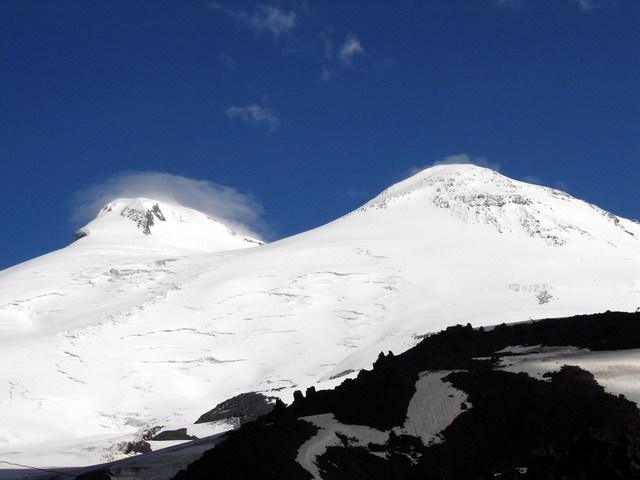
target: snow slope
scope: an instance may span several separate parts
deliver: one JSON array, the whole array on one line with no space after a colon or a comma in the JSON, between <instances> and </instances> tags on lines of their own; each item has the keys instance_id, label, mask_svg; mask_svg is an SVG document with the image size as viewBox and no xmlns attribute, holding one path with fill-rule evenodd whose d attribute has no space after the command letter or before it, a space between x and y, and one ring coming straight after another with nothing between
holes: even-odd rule
<instances>
[{"instance_id":1,"label":"snow slope","mask_svg":"<svg viewBox=\"0 0 640 480\"><path fill-rule=\"evenodd\" d=\"M195 210L147 199L118 199L104 206L95 219L76 233L77 240L68 247L0 272L0 344L16 336L31 338L94 324L117 315L146 301L151 301L159 290L146 287L176 273L170 267L178 258L197 254L252 247L263 244L258 240L242 236L230 230L224 225Z\"/></svg>"},{"instance_id":2,"label":"snow slope","mask_svg":"<svg viewBox=\"0 0 640 480\"><path fill-rule=\"evenodd\" d=\"M255 243L218 227L207 230L212 238L202 242L203 215L180 223L180 213L170 215L173 223L157 221L151 200L118 200L85 229L92 232L70 246L0 273L0 403L0 456L9 449L25 451L36 442L131 432L145 425L185 426L222 400L252 389L289 400L293 390L315 385L327 389L358 369L368 368L381 350L401 351L414 344L417 336L454 324L471 322L475 326L608 310L635 311L640 305L640 226L556 190L515 181L484 168L468 165L435 166L395 185L350 214L320 228L267 245L240 250ZM121 214L129 203L144 213L142 223ZM182 207L158 205L165 218ZM154 220L148 236L144 229L148 211ZM86 461L99 461L103 452L96 450Z\"/></svg>"}]
</instances>

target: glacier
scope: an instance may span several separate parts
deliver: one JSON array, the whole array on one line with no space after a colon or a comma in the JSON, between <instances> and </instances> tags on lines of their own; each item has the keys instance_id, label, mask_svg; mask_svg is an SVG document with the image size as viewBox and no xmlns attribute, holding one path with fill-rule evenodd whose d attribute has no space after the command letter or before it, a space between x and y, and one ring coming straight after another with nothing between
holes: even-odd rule
<instances>
[{"instance_id":1,"label":"glacier","mask_svg":"<svg viewBox=\"0 0 640 480\"><path fill-rule=\"evenodd\" d=\"M486 168L470 165L440 165L425 170L389 188L355 211L324 226L268 244L234 232L198 211L150 199L115 199L80 231L77 240L67 247L0 272L0 404L0 458L36 465L84 465L113 458L112 445L150 426L182 427L189 425L212 406L242 392L257 391L290 402L293 392L309 387L330 388L372 364L380 351L400 352L416 344L420 337L454 324L490 325L611 310L634 311L640 307L640 225L557 190L512 180ZM69 453L89 439L98 446ZM66 444L63 454L55 445Z\"/></svg>"}]
</instances>

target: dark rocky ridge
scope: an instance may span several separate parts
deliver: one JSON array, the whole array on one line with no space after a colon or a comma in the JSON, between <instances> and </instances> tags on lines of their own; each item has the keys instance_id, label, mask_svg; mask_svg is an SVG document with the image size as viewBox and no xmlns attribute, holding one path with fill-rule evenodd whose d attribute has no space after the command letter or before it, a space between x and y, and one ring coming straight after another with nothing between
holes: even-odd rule
<instances>
[{"instance_id":1,"label":"dark rocky ridge","mask_svg":"<svg viewBox=\"0 0 640 480\"><path fill-rule=\"evenodd\" d=\"M260 393L254 392L248 392L233 397L220 403L215 407L198 418L195 423L202 423L224 421L240 425L253 421L261 416L269 413L273 410L276 401L276 397L268 397Z\"/></svg>"},{"instance_id":2,"label":"dark rocky ridge","mask_svg":"<svg viewBox=\"0 0 640 480\"><path fill-rule=\"evenodd\" d=\"M174 430L164 430L150 438L151 441L162 441L185 440L195 440L199 438L192 435L187 434L187 428L181 428Z\"/></svg>"},{"instance_id":3,"label":"dark rocky ridge","mask_svg":"<svg viewBox=\"0 0 640 480\"><path fill-rule=\"evenodd\" d=\"M359 424L386 430L403 423L420 371L459 370L445 379L467 394L471 405L442 432L443 442L425 447L417 437L392 434L384 445L355 446L348 438L341 438L341 446L330 447L317 460L324 479L460 479L513 478L577 479L640 478L640 412L633 402L606 393L594 380L591 374L576 367L565 367L546 381L495 369L499 350L512 345L576 346L593 350L616 350L640 347L640 314L608 313L501 326L488 330L457 326L423 339L419 345L400 355L380 355L372 370L360 372L357 378L348 380L334 390L297 392L294 403L287 407L279 401L273 412L229 434L227 439L177 475L176 479L226 479L269 478L308 479L312 476L295 461L299 447L316 433L317 427L300 417L331 412L342 424Z\"/></svg>"}]
</instances>

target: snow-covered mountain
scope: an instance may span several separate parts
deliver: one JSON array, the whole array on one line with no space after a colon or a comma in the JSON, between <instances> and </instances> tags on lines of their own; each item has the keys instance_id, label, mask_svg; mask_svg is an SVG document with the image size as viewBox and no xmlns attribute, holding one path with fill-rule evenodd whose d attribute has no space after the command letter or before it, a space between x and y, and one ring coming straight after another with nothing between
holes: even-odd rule
<instances>
[{"instance_id":1,"label":"snow-covered mountain","mask_svg":"<svg viewBox=\"0 0 640 480\"><path fill-rule=\"evenodd\" d=\"M559 191L512 180L487 169L470 165L445 165L429 168L395 185L350 214L319 228L265 246L234 233L199 212L150 200L117 200L106 206L69 247L0 272L0 403L0 444L0 452L6 459L8 450L37 452L42 462L82 463L99 461L106 454L102 448L79 450L70 448L100 434L100 446L114 436L152 425L184 426L221 401L246 391L260 391L289 401L294 390L316 385L325 389L373 363L380 351L401 351L416 343L416 337L457 323L483 325L610 310L635 311L640 305L640 226Z\"/></svg>"},{"instance_id":2,"label":"snow-covered mountain","mask_svg":"<svg viewBox=\"0 0 640 480\"><path fill-rule=\"evenodd\" d=\"M104 206L94 220L76 232L76 237L82 245L103 248L133 249L148 251L174 251L178 250L212 252L244 248L263 243L256 239L240 235L223 224L196 210L168 203L142 198L135 199L117 199Z\"/></svg>"},{"instance_id":3,"label":"snow-covered mountain","mask_svg":"<svg viewBox=\"0 0 640 480\"><path fill-rule=\"evenodd\" d=\"M168 266L180 257L259 246L261 241L235 233L223 224L193 209L147 199L117 199L104 206L95 219L76 232L76 241L67 247L0 272L0 345L16 337L32 338L99 323L152 299L161 290L145 288L151 283L161 282L164 277L175 274Z\"/></svg>"}]
</instances>

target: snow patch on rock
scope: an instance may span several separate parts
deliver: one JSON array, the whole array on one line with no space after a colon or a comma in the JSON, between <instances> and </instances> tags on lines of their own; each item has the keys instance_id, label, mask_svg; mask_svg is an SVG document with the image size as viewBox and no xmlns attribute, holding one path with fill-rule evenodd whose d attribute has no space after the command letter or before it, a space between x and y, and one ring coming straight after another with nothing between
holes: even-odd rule
<instances>
[{"instance_id":1,"label":"snow patch on rock","mask_svg":"<svg viewBox=\"0 0 640 480\"><path fill-rule=\"evenodd\" d=\"M471 406L466 393L456 389L448 382L443 379L450 373L450 371L442 372L423 372L416 384L416 392L409 404L407 412L407 418L403 426L394 430L398 435L405 434L420 438L425 446L441 442L440 433L459 415L467 408Z\"/></svg>"},{"instance_id":2,"label":"snow patch on rock","mask_svg":"<svg viewBox=\"0 0 640 480\"><path fill-rule=\"evenodd\" d=\"M342 424L331 414L322 414L301 418L319 427L319 432L300 447L296 461L316 479L321 479L321 473L316 463L316 459L324 454L329 446L367 447L371 444L384 445L392 432L396 435L408 435L419 438L425 446L438 443L442 440L440 433L453 422L453 420L471 405L466 405L467 393L456 389L444 379L452 371L441 371L437 372L422 372L416 384L416 391L408 406L406 419L403 425L387 431L382 431L368 426Z\"/></svg>"}]
</instances>

